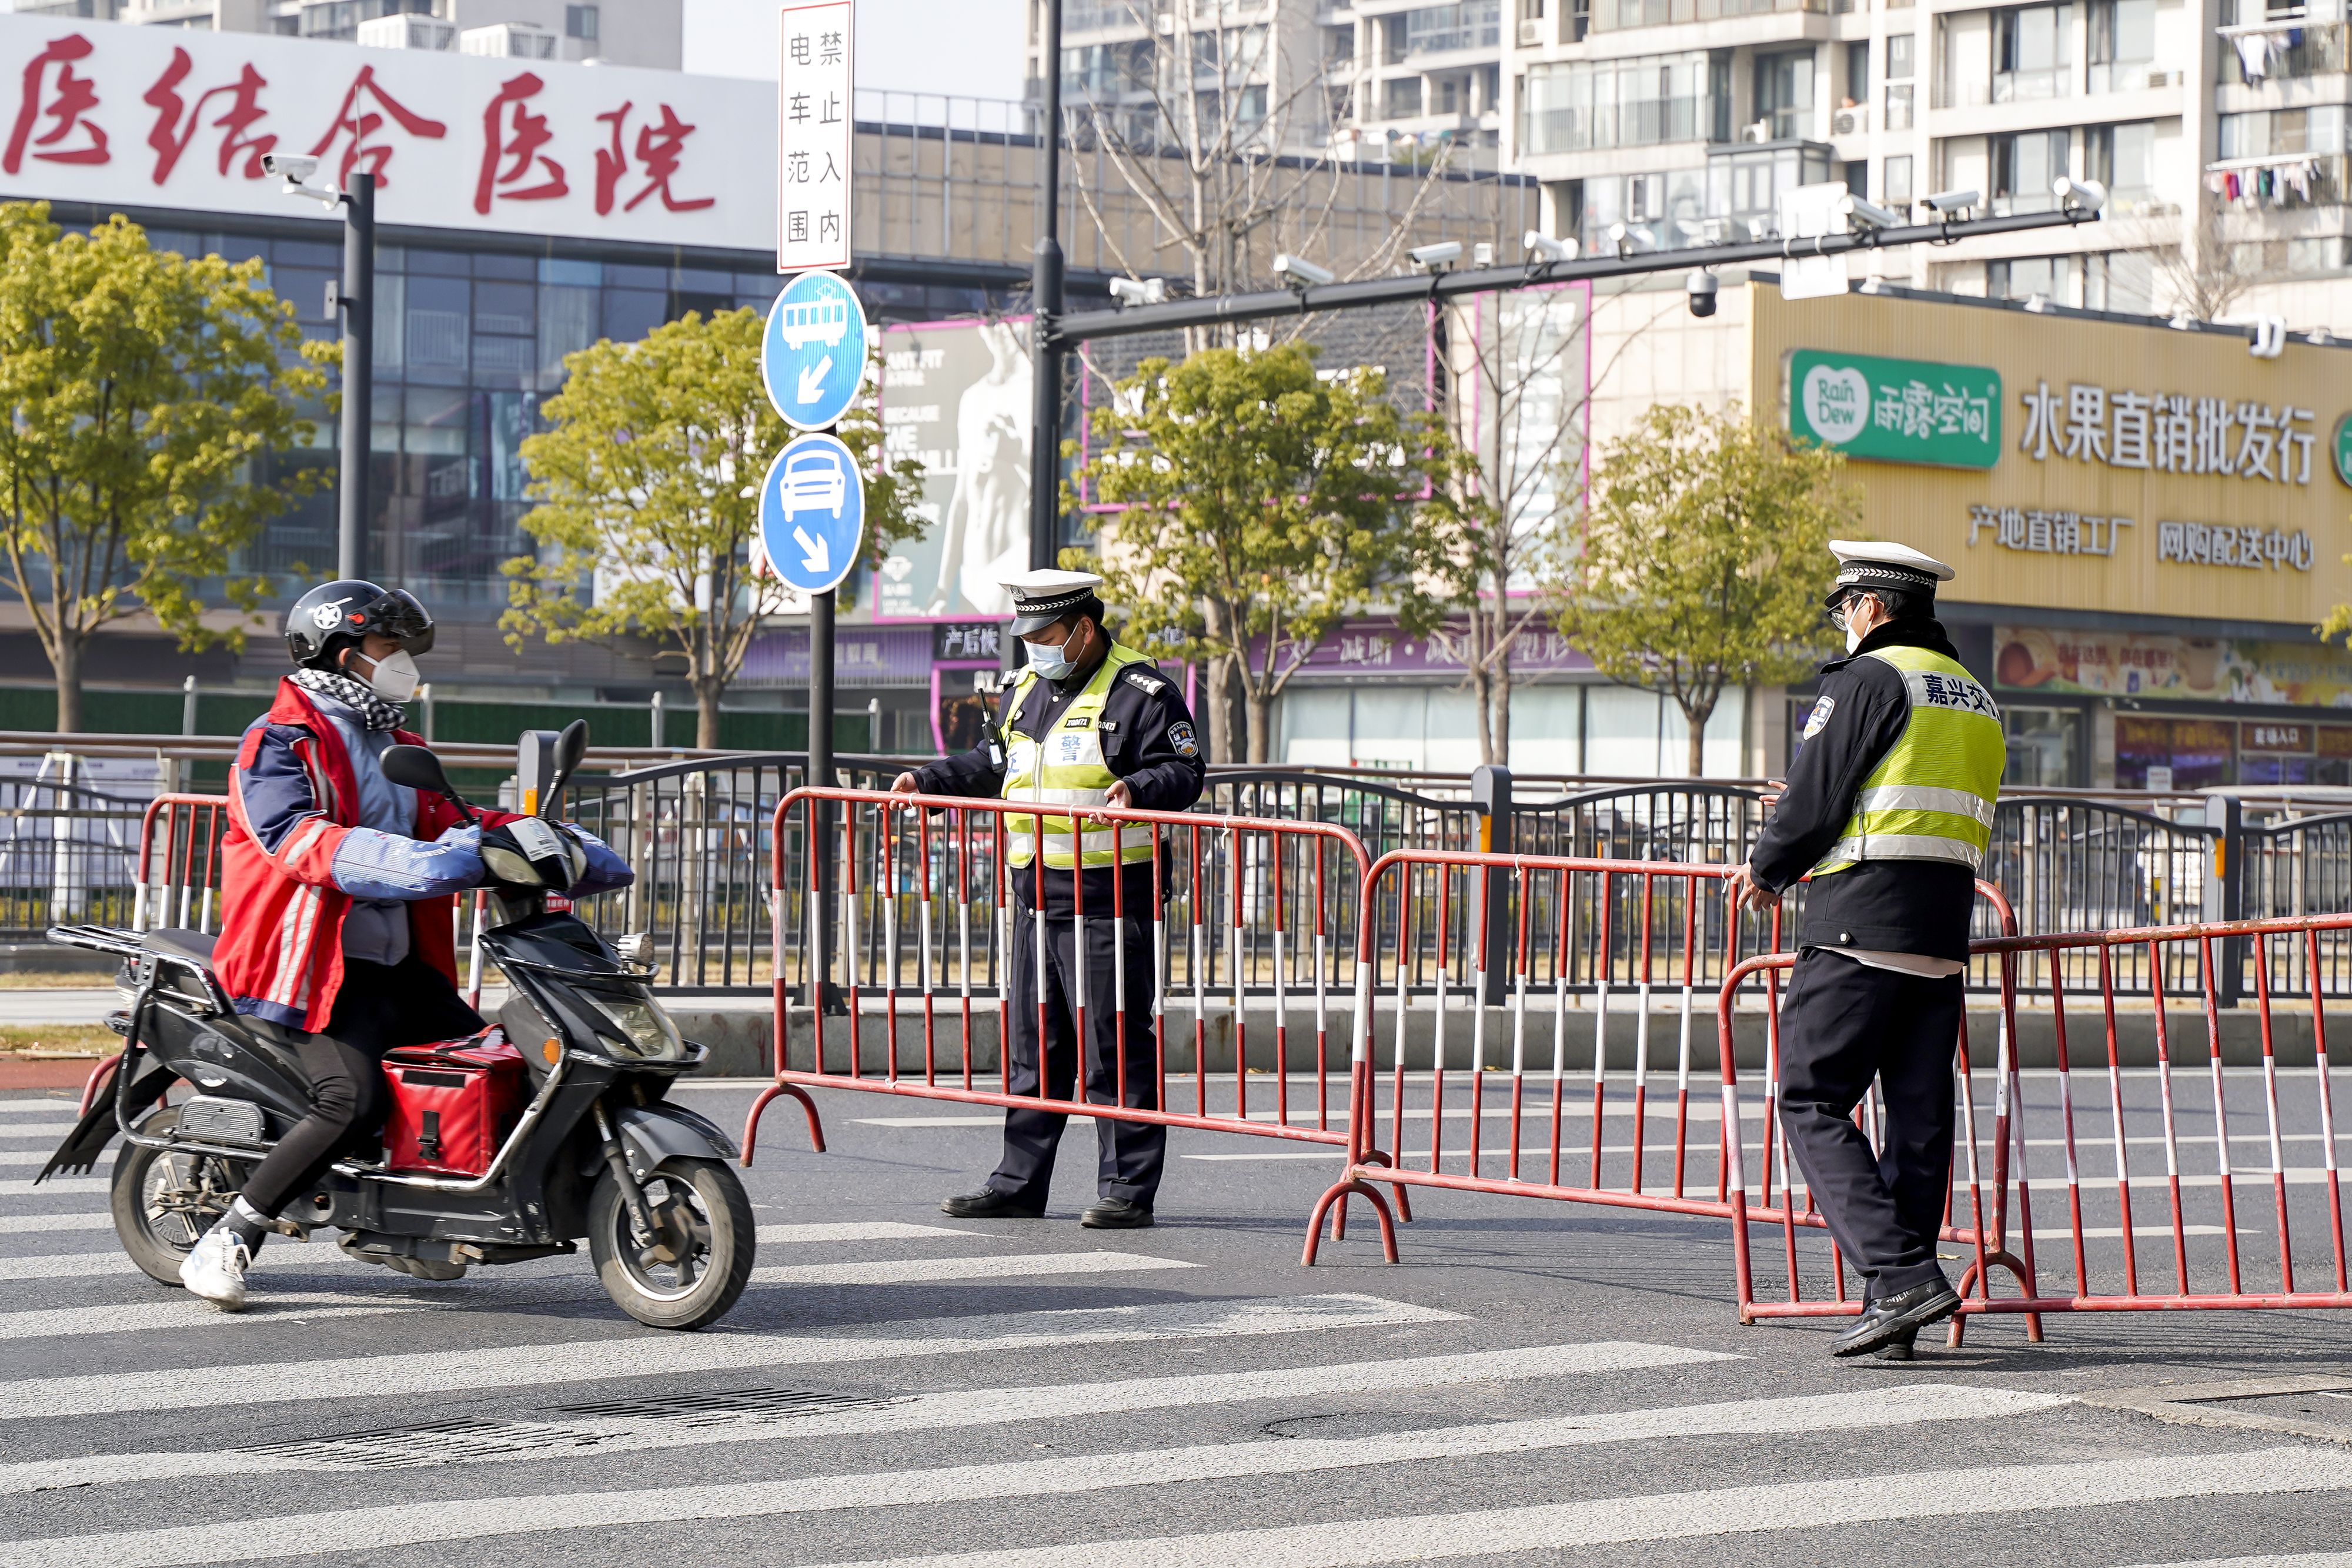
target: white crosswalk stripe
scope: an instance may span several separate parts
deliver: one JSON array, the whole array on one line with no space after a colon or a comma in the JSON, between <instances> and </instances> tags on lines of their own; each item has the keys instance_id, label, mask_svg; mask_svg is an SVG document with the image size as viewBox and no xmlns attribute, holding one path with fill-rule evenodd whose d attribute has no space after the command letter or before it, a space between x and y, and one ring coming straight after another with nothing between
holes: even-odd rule
<instances>
[{"instance_id":1,"label":"white crosswalk stripe","mask_svg":"<svg viewBox=\"0 0 2352 1568\"><path fill-rule=\"evenodd\" d=\"M555 1530L987 1500L1406 1463L1672 1436L1804 1432L1982 1418L2042 1409L2065 1402L2058 1396L1926 1385L1850 1394L1479 1425L1378 1437L1234 1443L865 1475L815 1476L777 1482L468 1500L467 1503L360 1510L0 1545L0 1568L157 1568L240 1556L259 1560ZM1062 1548L1026 1557L1023 1552L987 1555L1002 1563L1065 1561ZM1229 1554L1202 1560L1226 1563L1252 1558ZM2352 1489L2352 1474L2338 1474L2333 1484Z\"/></svg>"},{"instance_id":2,"label":"white crosswalk stripe","mask_svg":"<svg viewBox=\"0 0 2352 1568\"><path fill-rule=\"evenodd\" d=\"M0 1234L79 1230L112 1230L114 1222L110 1212L95 1212L37 1215L0 1216Z\"/></svg>"},{"instance_id":3,"label":"white crosswalk stripe","mask_svg":"<svg viewBox=\"0 0 2352 1568\"><path fill-rule=\"evenodd\" d=\"M105 1193L110 1190L110 1180L101 1176L55 1177L37 1184L29 1178L0 1180L0 1197L15 1197L53 1195L76 1195Z\"/></svg>"},{"instance_id":4,"label":"white crosswalk stripe","mask_svg":"<svg viewBox=\"0 0 2352 1568\"><path fill-rule=\"evenodd\" d=\"M709 1412L689 1427L670 1417L501 1423L485 1446L428 1449L417 1464L456 1464L506 1458L523 1448L593 1450L601 1454L707 1444L850 1435L869 1436L1244 1401L1578 1375L1736 1359L1722 1354L1650 1344L1604 1343L1265 1371L920 1394L828 1416L745 1411L730 1422L724 1411ZM0 1465L0 1493L189 1476L362 1469L383 1451L383 1443L329 1439L305 1445L302 1452L163 1452Z\"/></svg>"}]
</instances>

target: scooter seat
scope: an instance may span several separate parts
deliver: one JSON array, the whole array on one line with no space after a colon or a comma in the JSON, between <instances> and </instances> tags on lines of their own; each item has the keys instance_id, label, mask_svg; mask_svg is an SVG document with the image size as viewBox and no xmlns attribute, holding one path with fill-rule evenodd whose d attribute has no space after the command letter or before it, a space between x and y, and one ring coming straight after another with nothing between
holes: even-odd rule
<instances>
[{"instance_id":1,"label":"scooter seat","mask_svg":"<svg viewBox=\"0 0 2352 1568\"><path fill-rule=\"evenodd\" d=\"M148 951L194 960L210 970L217 940L215 936L194 930L181 929L155 929L142 933L142 945Z\"/></svg>"}]
</instances>

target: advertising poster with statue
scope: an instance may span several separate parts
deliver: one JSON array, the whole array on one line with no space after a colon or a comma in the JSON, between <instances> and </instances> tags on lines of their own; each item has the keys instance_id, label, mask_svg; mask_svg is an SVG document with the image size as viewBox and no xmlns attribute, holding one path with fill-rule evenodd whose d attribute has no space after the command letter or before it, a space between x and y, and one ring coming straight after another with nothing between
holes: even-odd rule
<instances>
[{"instance_id":1,"label":"advertising poster with statue","mask_svg":"<svg viewBox=\"0 0 2352 1568\"><path fill-rule=\"evenodd\" d=\"M1009 615L1012 602L1000 580L1029 567L1029 447L1033 381L1025 318L889 326L881 332L883 364L880 406L886 461L915 460L924 475L917 510L928 526L882 562L869 591L858 595L857 618L885 621L997 619Z\"/></svg>"}]
</instances>

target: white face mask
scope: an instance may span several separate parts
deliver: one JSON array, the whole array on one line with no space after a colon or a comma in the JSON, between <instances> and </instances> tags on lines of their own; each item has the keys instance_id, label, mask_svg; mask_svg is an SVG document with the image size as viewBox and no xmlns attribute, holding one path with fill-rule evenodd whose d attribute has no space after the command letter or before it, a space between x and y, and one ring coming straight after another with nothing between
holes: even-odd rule
<instances>
[{"instance_id":1,"label":"white face mask","mask_svg":"<svg viewBox=\"0 0 2352 1568\"><path fill-rule=\"evenodd\" d=\"M411 655L404 648L374 664L366 682L377 695L393 703L406 703L415 694L420 683L420 674Z\"/></svg>"},{"instance_id":2,"label":"white face mask","mask_svg":"<svg viewBox=\"0 0 2352 1568\"><path fill-rule=\"evenodd\" d=\"M1863 633L1849 625L1845 637L1845 649L1850 653L1856 653L1863 639Z\"/></svg>"}]
</instances>

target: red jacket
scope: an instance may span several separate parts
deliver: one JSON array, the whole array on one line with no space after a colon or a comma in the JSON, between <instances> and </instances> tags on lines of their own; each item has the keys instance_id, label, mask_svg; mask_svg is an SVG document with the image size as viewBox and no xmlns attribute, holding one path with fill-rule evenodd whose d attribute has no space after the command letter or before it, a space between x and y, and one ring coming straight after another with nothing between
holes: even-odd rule
<instances>
[{"instance_id":1,"label":"red jacket","mask_svg":"<svg viewBox=\"0 0 2352 1568\"><path fill-rule=\"evenodd\" d=\"M360 789L338 730L320 715L305 691L285 680L271 708L245 733L229 781L229 824L223 844L223 929L215 949L215 968L238 1011L312 1034L324 1030L343 976L341 925L352 899L337 886L331 871L337 849L357 822ZM455 897L445 895L410 903L412 951L456 981ZM413 837L429 841L464 820L448 800L419 791ZM512 813L481 810L484 827L514 820ZM401 729L394 734L402 744L424 745L422 737Z\"/></svg>"}]
</instances>

